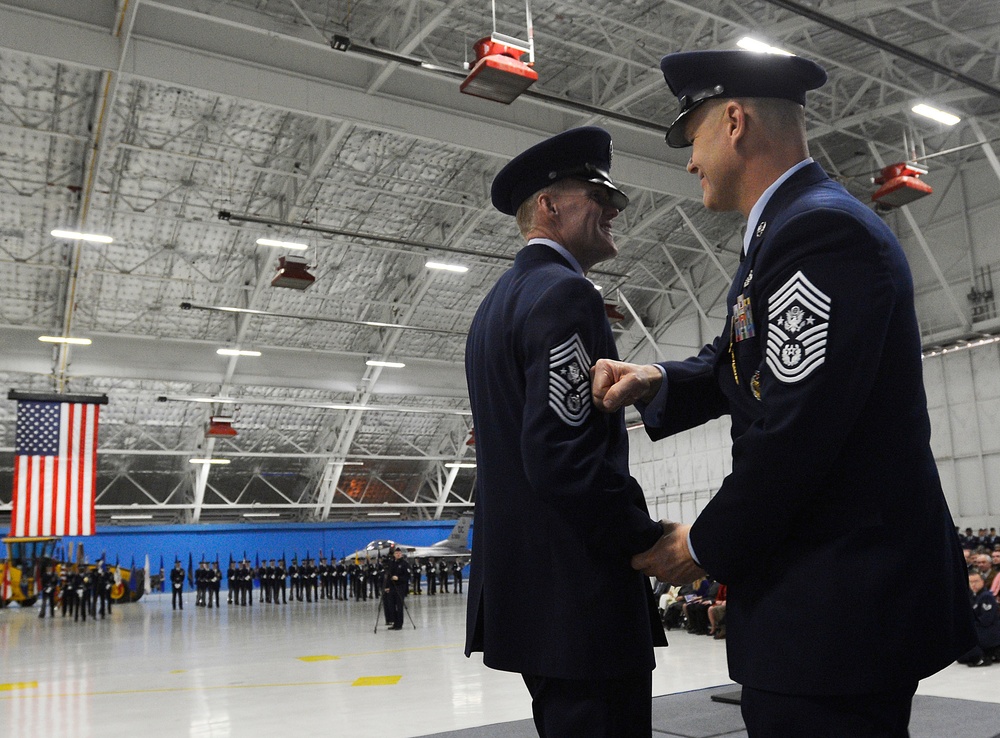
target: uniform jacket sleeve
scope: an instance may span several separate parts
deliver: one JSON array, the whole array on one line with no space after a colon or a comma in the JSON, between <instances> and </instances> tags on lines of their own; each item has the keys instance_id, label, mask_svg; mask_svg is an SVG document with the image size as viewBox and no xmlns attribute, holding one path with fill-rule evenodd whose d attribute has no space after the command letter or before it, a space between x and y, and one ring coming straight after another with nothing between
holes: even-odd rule
<instances>
[{"instance_id":1,"label":"uniform jacket sleeve","mask_svg":"<svg viewBox=\"0 0 1000 738\"><path fill-rule=\"evenodd\" d=\"M587 280L575 278L561 280L539 295L526 317L530 329L521 332L526 390L521 446L524 471L534 491L574 524L588 544L628 556L646 550L663 534L659 524L649 517L640 485L628 474L627 458L628 448L622 413L602 414L591 406L589 369L598 358L617 356L600 295ZM552 396L552 372L557 372L552 351L576 339L586 356L584 370L589 378L583 396L585 418L579 423L570 423L552 406L560 401Z\"/></svg>"}]
</instances>

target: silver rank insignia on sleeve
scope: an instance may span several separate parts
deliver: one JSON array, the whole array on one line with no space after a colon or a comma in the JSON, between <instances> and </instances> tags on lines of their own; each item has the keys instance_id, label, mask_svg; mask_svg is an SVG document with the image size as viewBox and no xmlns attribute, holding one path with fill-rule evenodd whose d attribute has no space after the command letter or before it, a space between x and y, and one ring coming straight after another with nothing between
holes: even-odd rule
<instances>
[{"instance_id":1,"label":"silver rank insignia on sleeve","mask_svg":"<svg viewBox=\"0 0 1000 738\"><path fill-rule=\"evenodd\" d=\"M561 420L570 426L577 427L583 424L589 416L592 405L590 385L590 371L591 361L578 334L574 334L570 339L550 350L549 375L549 405Z\"/></svg>"},{"instance_id":2,"label":"silver rank insignia on sleeve","mask_svg":"<svg viewBox=\"0 0 1000 738\"><path fill-rule=\"evenodd\" d=\"M817 288L799 270L768 300L768 334L766 352L767 365L778 380L785 383L794 383L802 380L824 363L830 312L832 300Z\"/></svg>"}]
</instances>

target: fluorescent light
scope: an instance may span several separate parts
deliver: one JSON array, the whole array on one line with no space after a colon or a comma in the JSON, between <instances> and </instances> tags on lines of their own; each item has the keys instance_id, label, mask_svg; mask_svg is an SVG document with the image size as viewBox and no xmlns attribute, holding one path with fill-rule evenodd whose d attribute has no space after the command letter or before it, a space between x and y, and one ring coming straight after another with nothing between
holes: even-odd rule
<instances>
[{"instance_id":1,"label":"fluorescent light","mask_svg":"<svg viewBox=\"0 0 1000 738\"><path fill-rule=\"evenodd\" d=\"M473 463L466 463L450 462L443 465L448 468L475 468L477 464Z\"/></svg>"},{"instance_id":2,"label":"fluorescent light","mask_svg":"<svg viewBox=\"0 0 1000 738\"><path fill-rule=\"evenodd\" d=\"M913 112L941 123L949 126L953 126L961 121L959 117L925 104L918 104L910 108Z\"/></svg>"},{"instance_id":3,"label":"fluorescent light","mask_svg":"<svg viewBox=\"0 0 1000 738\"><path fill-rule=\"evenodd\" d=\"M217 354L227 356L248 356L257 357L261 356L261 352L257 351L221 348L217 350Z\"/></svg>"},{"instance_id":4,"label":"fluorescent light","mask_svg":"<svg viewBox=\"0 0 1000 738\"><path fill-rule=\"evenodd\" d=\"M188 461L193 464L203 464L226 465L231 463L231 459L217 458L192 458Z\"/></svg>"},{"instance_id":5,"label":"fluorescent light","mask_svg":"<svg viewBox=\"0 0 1000 738\"><path fill-rule=\"evenodd\" d=\"M958 343L948 347L938 348L923 352L922 358L934 357L940 355L948 354L973 348L1000 342L1000 336L986 336L974 341L959 341Z\"/></svg>"},{"instance_id":6,"label":"fluorescent light","mask_svg":"<svg viewBox=\"0 0 1000 738\"><path fill-rule=\"evenodd\" d=\"M464 273L469 271L469 268L464 266L430 261L425 263L426 268L460 273Z\"/></svg>"},{"instance_id":7,"label":"fluorescent light","mask_svg":"<svg viewBox=\"0 0 1000 738\"><path fill-rule=\"evenodd\" d=\"M373 516L394 517L402 515L400 512L370 512L366 514L369 516Z\"/></svg>"},{"instance_id":8,"label":"fluorescent light","mask_svg":"<svg viewBox=\"0 0 1000 738\"><path fill-rule=\"evenodd\" d=\"M154 515L146 514L138 514L134 515L112 515L111 518L113 520L143 520L152 519Z\"/></svg>"},{"instance_id":9,"label":"fluorescent light","mask_svg":"<svg viewBox=\"0 0 1000 738\"><path fill-rule=\"evenodd\" d=\"M367 360L366 363L367 366L377 367L400 368L404 368L405 364L400 362L396 362L376 360Z\"/></svg>"},{"instance_id":10,"label":"fluorescent light","mask_svg":"<svg viewBox=\"0 0 1000 738\"><path fill-rule=\"evenodd\" d=\"M305 250L309 248L309 244L277 240L262 238L260 238L255 241L259 245L291 249L296 250Z\"/></svg>"},{"instance_id":11,"label":"fluorescent light","mask_svg":"<svg viewBox=\"0 0 1000 738\"><path fill-rule=\"evenodd\" d=\"M243 513L243 517L248 518L267 518L280 517L280 513L272 512L271 513L265 512L250 512L246 513Z\"/></svg>"},{"instance_id":12,"label":"fluorescent light","mask_svg":"<svg viewBox=\"0 0 1000 738\"><path fill-rule=\"evenodd\" d=\"M38 340L42 342L81 345L91 345L91 339L85 338L64 337L54 336L39 336Z\"/></svg>"},{"instance_id":13,"label":"fluorescent light","mask_svg":"<svg viewBox=\"0 0 1000 738\"><path fill-rule=\"evenodd\" d=\"M108 236L97 234L90 234L71 231L57 230L53 230L50 232L53 237L72 240L82 240L90 242L109 244L113 242L113 238Z\"/></svg>"},{"instance_id":14,"label":"fluorescent light","mask_svg":"<svg viewBox=\"0 0 1000 738\"><path fill-rule=\"evenodd\" d=\"M787 56L795 56L794 54L779 48L771 46L763 42L750 37L743 37L737 42L737 46L746 50L761 53L769 53Z\"/></svg>"}]
</instances>

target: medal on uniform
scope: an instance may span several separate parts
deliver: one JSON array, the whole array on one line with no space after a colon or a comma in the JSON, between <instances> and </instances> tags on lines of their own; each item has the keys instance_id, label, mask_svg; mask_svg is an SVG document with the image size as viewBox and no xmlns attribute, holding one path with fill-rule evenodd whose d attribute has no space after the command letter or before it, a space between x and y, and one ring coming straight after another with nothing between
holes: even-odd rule
<instances>
[{"instance_id":1,"label":"medal on uniform","mask_svg":"<svg viewBox=\"0 0 1000 738\"><path fill-rule=\"evenodd\" d=\"M738 343L754 336L755 332L753 322L750 297L742 293L738 298L733 310L733 341Z\"/></svg>"},{"instance_id":2,"label":"medal on uniform","mask_svg":"<svg viewBox=\"0 0 1000 738\"><path fill-rule=\"evenodd\" d=\"M755 399L759 400L761 399L760 382L760 372L761 371L757 370L752 377L750 387Z\"/></svg>"}]
</instances>

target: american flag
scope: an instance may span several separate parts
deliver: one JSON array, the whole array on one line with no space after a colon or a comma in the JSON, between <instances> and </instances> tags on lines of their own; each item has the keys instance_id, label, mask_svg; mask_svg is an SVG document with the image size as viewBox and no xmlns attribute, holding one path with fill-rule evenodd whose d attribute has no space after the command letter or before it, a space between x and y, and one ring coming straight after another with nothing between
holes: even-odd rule
<instances>
[{"instance_id":1,"label":"american flag","mask_svg":"<svg viewBox=\"0 0 1000 738\"><path fill-rule=\"evenodd\" d=\"M91 403L20 400L18 406L15 441L14 488L11 528L11 536L92 535L95 531L95 492L97 469L97 445L99 405Z\"/></svg>"}]
</instances>

